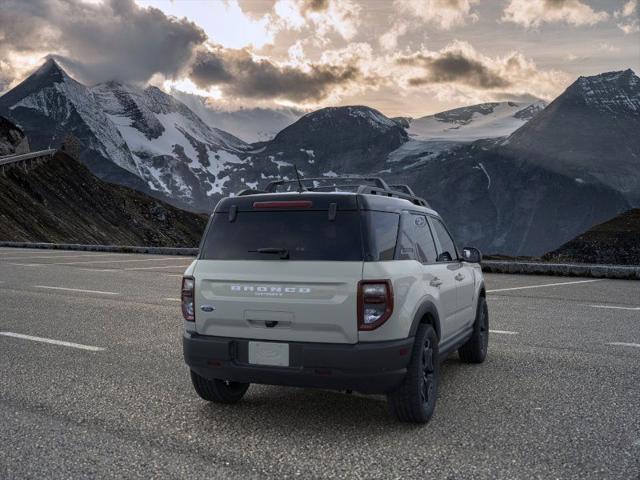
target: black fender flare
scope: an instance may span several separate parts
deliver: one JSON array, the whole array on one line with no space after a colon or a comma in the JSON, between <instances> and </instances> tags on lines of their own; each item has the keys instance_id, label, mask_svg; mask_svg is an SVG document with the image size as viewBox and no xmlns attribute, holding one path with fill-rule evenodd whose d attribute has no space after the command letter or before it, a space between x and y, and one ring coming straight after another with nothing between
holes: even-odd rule
<instances>
[{"instance_id":1,"label":"black fender flare","mask_svg":"<svg viewBox=\"0 0 640 480\"><path fill-rule=\"evenodd\" d=\"M441 338L441 329L440 320L437 308L433 302L428 299L421 304L416 313L413 320L410 331L410 336L414 337L420 324L427 313L432 317L433 321L433 326L439 339Z\"/></svg>"}]
</instances>

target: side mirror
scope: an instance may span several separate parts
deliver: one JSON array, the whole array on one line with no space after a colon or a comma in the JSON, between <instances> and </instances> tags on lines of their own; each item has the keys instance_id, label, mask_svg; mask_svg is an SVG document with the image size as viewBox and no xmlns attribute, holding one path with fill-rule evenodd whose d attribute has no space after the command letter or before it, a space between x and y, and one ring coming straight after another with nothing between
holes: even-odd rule
<instances>
[{"instance_id":1,"label":"side mirror","mask_svg":"<svg viewBox=\"0 0 640 480\"><path fill-rule=\"evenodd\" d=\"M462 261L473 263L481 263L482 259L482 255L480 251L476 248L470 247L466 247L462 249Z\"/></svg>"}]
</instances>

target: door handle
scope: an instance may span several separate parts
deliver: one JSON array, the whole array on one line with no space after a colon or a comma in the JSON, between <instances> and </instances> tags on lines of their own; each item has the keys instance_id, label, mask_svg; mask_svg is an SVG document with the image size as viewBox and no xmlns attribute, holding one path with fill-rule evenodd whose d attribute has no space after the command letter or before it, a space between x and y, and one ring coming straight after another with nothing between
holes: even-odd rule
<instances>
[{"instance_id":1,"label":"door handle","mask_svg":"<svg viewBox=\"0 0 640 480\"><path fill-rule=\"evenodd\" d=\"M443 283L438 277L434 277L430 282L430 286L437 287L439 287Z\"/></svg>"},{"instance_id":2,"label":"door handle","mask_svg":"<svg viewBox=\"0 0 640 480\"><path fill-rule=\"evenodd\" d=\"M454 277L456 281L461 281L466 277L460 273L459 273Z\"/></svg>"}]
</instances>

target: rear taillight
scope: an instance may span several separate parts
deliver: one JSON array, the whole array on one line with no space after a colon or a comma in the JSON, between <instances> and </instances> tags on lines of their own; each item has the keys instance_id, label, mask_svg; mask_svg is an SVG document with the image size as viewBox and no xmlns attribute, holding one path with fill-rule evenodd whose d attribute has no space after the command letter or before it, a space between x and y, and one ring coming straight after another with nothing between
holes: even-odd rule
<instances>
[{"instance_id":1,"label":"rear taillight","mask_svg":"<svg viewBox=\"0 0 640 480\"><path fill-rule=\"evenodd\" d=\"M386 321L391 315L393 311L393 292L390 280L365 280L358 283L358 329L366 331L376 329Z\"/></svg>"},{"instance_id":2,"label":"rear taillight","mask_svg":"<svg viewBox=\"0 0 640 480\"><path fill-rule=\"evenodd\" d=\"M195 305L194 301L195 293L195 280L193 277L189 277L185 276L182 280L181 296L182 310L183 316L186 321L195 321Z\"/></svg>"}]
</instances>

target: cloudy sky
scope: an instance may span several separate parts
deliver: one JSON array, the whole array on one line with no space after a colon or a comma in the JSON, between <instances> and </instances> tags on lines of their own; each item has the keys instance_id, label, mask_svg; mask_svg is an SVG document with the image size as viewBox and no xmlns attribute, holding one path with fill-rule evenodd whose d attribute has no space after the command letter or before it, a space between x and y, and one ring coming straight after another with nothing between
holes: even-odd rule
<instances>
[{"instance_id":1,"label":"cloudy sky","mask_svg":"<svg viewBox=\"0 0 640 480\"><path fill-rule=\"evenodd\" d=\"M258 106L292 106L307 109L330 105L364 104L380 109L384 114L417 116L484 101L539 98L550 100L579 76L630 68L640 74L640 0L4 0L0 15L0 92L15 85L51 54L77 79L88 84L111 80L173 88L206 96L212 105L231 109Z\"/></svg>"}]
</instances>

